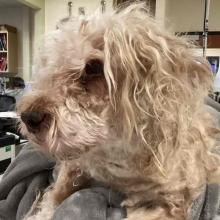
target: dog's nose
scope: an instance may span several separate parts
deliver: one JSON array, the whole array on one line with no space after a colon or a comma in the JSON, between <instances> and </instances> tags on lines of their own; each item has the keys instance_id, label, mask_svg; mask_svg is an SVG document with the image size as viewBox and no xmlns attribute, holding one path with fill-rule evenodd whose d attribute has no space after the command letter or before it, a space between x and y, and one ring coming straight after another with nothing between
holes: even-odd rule
<instances>
[{"instance_id":1,"label":"dog's nose","mask_svg":"<svg viewBox=\"0 0 220 220\"><path fill-rule=\"evenodd\" d=\"M42 126L40 126L44 119L45 114L37 112L23 112L21 115L21 117L22 121L26 124L27 130L31 133L36 133L40 132L40 127Z\"/></svg>"}]
</instances>

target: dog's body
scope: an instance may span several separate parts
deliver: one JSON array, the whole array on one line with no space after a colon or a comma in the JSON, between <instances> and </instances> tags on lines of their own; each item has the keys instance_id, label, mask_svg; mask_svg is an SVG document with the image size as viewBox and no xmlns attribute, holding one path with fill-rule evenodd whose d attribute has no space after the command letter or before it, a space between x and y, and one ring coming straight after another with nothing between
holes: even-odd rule
<instances>
[{"instance_id":1,"label":"dog's body","mask_svg":"<svg viewBox=\"0 0 220 220\"><path fill-rule=\"evenodd\" d=\"M50 219L56 208L61 202L75 191L87 186L92 178L113 187L127 196L127 200L122 204L127 207L129 220L187 220L192 202L199 195L201 187L207 183L214 183L219 177L219 169L220 157L211 153L214 144L217 131L213 126L211 117L204 107L203 99L212 88L212 73L207 62L195 54L193 46L184 39L173 36L158 28L152 19L146 14L146 10L143 4L134 4L119 12L104 15L98 14L91 17L87 20L75 22L70 22L47 40L37 64L37 72L34 78L31 93L24 96L18 106L18 112L25 124L22 124L22 131L35 146L58 160L62 167L57 181L52 190L46 192L40 206L40 210L36 215L26 218L30 220L37 220Z\"/></svg>"}]
</instances>

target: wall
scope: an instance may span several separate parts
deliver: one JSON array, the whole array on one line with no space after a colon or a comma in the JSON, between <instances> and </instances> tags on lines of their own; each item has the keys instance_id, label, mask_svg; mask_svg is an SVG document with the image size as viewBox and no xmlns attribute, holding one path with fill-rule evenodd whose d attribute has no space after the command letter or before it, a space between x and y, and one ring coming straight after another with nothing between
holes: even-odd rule
<instances>
[{"instance_id":1,"label":"wall","mask_svg":"<svg viewBox=\"0 0 220 220\"><path fill-rule=\"evenodd\" d=\"M30 56L31 58L31 41L30 24L30 8L26 6L23 6L23 27L22 32L23 36L22 40L23 38L23 78L26 82L27 81L30 79L31 62Z\"/></svg>"},{"instance_id":2,"label":"wall","mask_svg":"<svg viewBox=\"0 0 220 220\"><path fill-rule=\"evenodd\" d=\"M168 0L170 1L168 10L166 13L166 17L168 20L168 26L173 28L174 32L181 32L179 31L186 32L203 31L204 14L205 6L205 1L203 0ZM210 7L209 26L209 30L212 31L220 31L220 12L219 14L220 6L220 0L211 0Z\"/></svg>"},{"instance_id":3,"label":"wall","mask_svg":"<svg viewBox=\"0 0 220 220\"><path fill-rule=\"evenodd\" d=\"M167 18L170 12L170 8L171 0L156 0L156 7L155 18L158 24L163 27L167 26Z\"/></svg>"},{"instance_id":4,"label":"wall","mask_svg":"<svg viewBox=\"0 0 220 220\"><path fill-rule=\"evenodd\" d=\"M160 26L164 26L165 16L166 0L156 0L156 7L155 18L158 23Z\"/></svg>"},{"instance_id":5,"label":"wall","mask_svg":"<svg viewBox=\"0 0 220 220\"><path fill-rule=\"evenodd\" d=\"M31 56L30 57L30 62L32 66L34 61L35 47L35 43L36 45L35 40L35 9L30 9L30 33L31 39L30 52Z\"/></svg>"},{"instance_id":6,"label":"wall","mask_svg":"<svg viewBox=\"0 0 220 220\"><path fill-rule=\"evenodd\" d=\"M69 0L46 0L45 3L45 29L46 33L53 31L56 27L57 22L61 19L68 16L68 4ZM72 15L77 17L78 13L78 7L85 7L85 13L88 14L93 13L97 8L101 6L100 4L101 0L72 0L73 4L72 11ZM111 11L113 8L113 0L106 0L106 11Z\"/></svg>"},{"instance_id":7,"label":"wall","mask_svg":"<svg viewBox=\"0 0 220 220\"><path fill-rule=\"evenodd\" d=\"M27 6L28 10L24 12L28 13L29 20L25 22L23 18L23 25L24 23L29 25L29 36L30 40L29 49L29 54L30 54L28 59L29 63L29 75L28 79L33 74L34 66L33 66L35 58L36 57L38 56L38 48L37 50L40 41L45 32L45 0L16 0ZM23 14L24 18L25 14Z\"/></svg>"},{"instance_id":8,"label":"wall","mask_svg":"<svg viewBox=\"0 0 220 220\"><path fill-rule=\"evenodd\" d=\"M25 6L21 7L18 7L0 8L0 24L7 24L13 26L17 28L18 38L18 72L17 76L18 76L22 77L25 81L29 80L30 76L30 48L29 46L31 41L31 37L29 31L30 30L29 25L29 18L30 14L29 12L29 8Z\"/></svg>"}]
</instances>

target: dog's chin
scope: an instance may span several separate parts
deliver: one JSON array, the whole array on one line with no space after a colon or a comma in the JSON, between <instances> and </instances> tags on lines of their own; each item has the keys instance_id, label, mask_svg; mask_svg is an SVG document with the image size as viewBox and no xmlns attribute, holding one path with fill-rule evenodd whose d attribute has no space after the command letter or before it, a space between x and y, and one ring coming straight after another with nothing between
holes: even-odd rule
<instances>
[{"instance_id":1,"label":"dog's chin","mask_svg":"<svg viewBox=\"0 0 220 220\"><path fill-rule=\"evenodd\" d=\"M36 133L35 134L31 133L25 128L22 129L22 134L26 137L30 145L31 146L37 150L41 151L41 152L45 153L54 159L60 161L71 161L77 159L78 159L92 148L96 146L95 145L91 145L87 146L83 144L78 143L78 144L74 143L70 144L71 143L66 143L66 141L61 138L57 136L53 136L53 141L48 140L47 138L49 131L42 132ZM74 138L74 134L73 137L71 138Z\"/></svg>"},{"instance_id":2,"label":"dog's chin","mask_svg":"<svg viewBox=\"0 0 220 220\"><path fill-rule=\"evenodd\" d=\"M39 134L34 134L27 132L22 132L23 136L27 139L30 146L36 149L44 152L48 154L49 154L49 150L47 146L48 146L46 142L46 139L41 137Z\"/></svg>"},{"instance_id":3,"label":"dog's chin","mask_svg":"<svg viewBox=\"0 0 220 220\"><path fill-rule=\"evenodd\" d=\"M43 142L39 141L39 139L35 138L29 138L28 140L30 145L37 150L42 152L48 155L52 158L58 161L71 161L77 159L78 159L86 152L78 148L73 146L63 145L60 147L55 146L53 147L49 147L48 148L49 144L47 141ZM59 145L57 144L55 143L55 145Z\"/></svg>"}]
</instances>

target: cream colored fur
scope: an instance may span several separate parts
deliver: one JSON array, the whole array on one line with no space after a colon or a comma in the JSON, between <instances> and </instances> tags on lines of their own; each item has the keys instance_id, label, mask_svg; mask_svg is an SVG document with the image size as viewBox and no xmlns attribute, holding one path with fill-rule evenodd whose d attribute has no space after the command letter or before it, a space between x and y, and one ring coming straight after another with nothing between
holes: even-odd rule
<instances>
[{"instance_id":1,"label":"cream colored fur","mask_svg":"<svg viewBox=\"0 0 220 220\"><path fill-rule=\"evenodd\" d=\"M30 111L35 111L48 114L40 133L34 134L28 132L26 126L22 124L22 131L36 148L46 152L56 159L63 167L57 182L44 196L43 201L39 206L40 211L35 215L26 219L31 220L37 220L50 219L56 208L63 200L81 187L87 187L90 178L104 183L127 195L127 200L121 204L127 207L129 220L187 220L192 202L199 196L201 187L205 184L219 183L219 171L220 157L212 153L218 131L214 127L211 117L204 107L203 101L208 92L212 90L212 72L206 60L196 54L193 45L184 38L174 36L159 27L147 12L147 8L141 3L132 5L122 10L121 8L112 13L106 14L97 13L83 20L70 21L45 39L41 49L36 72L33 78L30 94L25 95L18 106L18 113ZM96 76L83 80L86 76L85 67L92 60L98 60L104 64L104 75Z\"/></svg>"}]
</instances>

